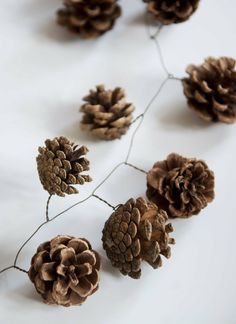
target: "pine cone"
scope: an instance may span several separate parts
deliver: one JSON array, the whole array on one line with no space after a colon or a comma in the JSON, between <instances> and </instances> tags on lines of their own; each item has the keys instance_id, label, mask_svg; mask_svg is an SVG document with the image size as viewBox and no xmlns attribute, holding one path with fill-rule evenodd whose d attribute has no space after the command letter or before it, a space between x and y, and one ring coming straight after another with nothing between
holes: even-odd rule
<instances>
[{"instance_id":1,"label":"pine cone","mask_svg":"<svg viewBox=\"0 0 236 324\"><path fill-rule=\"evenodd\" d=\"M65 8L58 11L57 16L57 20L60 25L65 26L70 30L74 32L79 34L82 38L94 38L99 36L103 34L109 30L113 28L116 20L121 14L121 9L116 0L64 0Z\"/></svg>"},{"instance_id":2,"label":"pine cone","mask_svg":"<svg viewBox=\"0 0 236 324\"><path fill-rule=\"evenodd\" d=\"M143 198L138 198L136 201L133 199L128 200L125 204L120 206L110 217L106 222L103 231L103 235L102 239L104 248L113 266L118 268L123 275L128 275L137 280L141 275L141 263L143 259L155 269L162 265L161 255L163 255L167 258L169 258L171 253L169 244L174 244L174 239L169 237L169 233L173 231L172 225L170 223L166 225L165 224L168 217L166 213L151 203L146 202Z\"/></svg>"},{"instance_id":3,"label":"pine cone","mask_svg":"<svg viewBox=\"0 0 236 324\"><path fill-rule=\"evenodd\" d=\"M236 122L236 80L235 59L224 57L217 59L210 57L200 66L191 65L187 67L188 78L183 79L184 92L188 100L189 107L195 111L203 120L216 122L231 123Z\"/></svg>"},{"instance_id":4,"label":"pine cone","mask_svg":"<svg viewBox=\"0 0 236 324\"><path fill-rule=\"evenodd\" d=\"M197 214L211 202L214 198L214 174L203 161L194 159L188 159L174 153L173 153L168 156L166 160L160 162L156 162L153 167L148 173L147 178L147 196L149 200L157 204L158 206L166 211L170 217L175 218L175 217L186 218Z\"/></svg>"},{"instance_id":5,"label":"pine cone","mask_svg":"<svg viewBox=\"0 0 236 324\"><path fill-rule=\"evenodd\" d=\"M88 150L85 146L81 146L78 150L76 145L64 137L57 137L52 140L47 139L45 142L46 147L38 147L39 154L37 157L37 166L40 180L44 188L51 195L55 194L62 197L66 194L71 194L78 193L78 190L71 185L79 184L81 185L92 180L89 175L80 175L81 172L89 170L89 162L83 155L87 154Z\"/></svg>"},{"instance_id":6,"label":"pine cone","mask_svg":"<svg viewBox=\"0 0 236 324\"><path fill-rule=\"evenodd\" d=\"M185 21L189 19L192 14L194 13L198 6L200 0L142 0L147 3L148 3L148 11L156 17L163 25L167 25L175 23L180 23Z\"/></svg>"},{"instance_id":7,"label":"pine cone","mask_svg":"<svg viewBox=\"0 0 236 324\"><path fill-rule=\"evenodd\" d=\"M132 118L132 113L134 110L134 106L130 103L126 103L124 99L125 95L124 90L118 87L113 90L105 90L103 85L97 86L95 91L90 89L90 94L83 98L86 103L82 105L81 110L84 114L81 124L82 129L89 130L96 136L101 139L107 140L111 140L119 138L126 133L128 129L131 124Z\"/></svg>"},{"instance_id":8,"label":"pine cone","mask_svg":"<svg viewBox=\"0 0 236 324\"><path fill-rule=\"evenodd\" d=\"M64 306L79 305L81 304L98 289L99 280L100 258L97 252L93 251L90 244L87 240L68 236L58 236L53 239L40 245L37 250L31 261L31 266L29 272L29 278L34 284L37 291L42 297L46 304L56 304Z\"/></svg>"}]
</instances>

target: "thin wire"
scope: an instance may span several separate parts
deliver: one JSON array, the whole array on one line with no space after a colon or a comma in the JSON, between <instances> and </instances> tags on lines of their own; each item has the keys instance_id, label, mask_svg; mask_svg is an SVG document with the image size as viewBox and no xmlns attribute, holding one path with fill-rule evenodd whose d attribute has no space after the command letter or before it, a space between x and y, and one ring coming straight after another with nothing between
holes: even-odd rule
<instances>
[{"instance_id":1,"label":"thin wire","mask_svg":"<svg viewBox=\"0 0 236 324\"><path fill-rule=\"evenodd\" d=\"M125 163L127 163L131 153L132 149L134 145L136 135L143 122L145 114L147 113L150 108L157 97L160 93L164 86L167 82L169 79L169 77L167 77L161 84L160 86L154 95L149 102L145 110L144 111L142 118L140 118L140 123L139 121L138 125L135 130L131 138L130 144L128 148L128 152L125 161Z\"/></svg>"},{"instance_id":2,"label":"thin wire","mask_svg":"<svg viewBox=\"0 0 236 324\"><path fill-rule=\"evenodd\" d=\"M46 209L46 221L40 224L36 229L20 247L16 254L13 265L7 267L0 270L0 274L11 269L15 269L25 273L29 272L21 268L16 265L20 254L23 249L26 245L39 231L43 227L48 223L53 221L73 208L87 201L92 197L94 197L105 203L114 210L120 206L120 204L115 207L110 204L106 200L95 194L100 187L123 165L125 165L133 168L140 172L147 173L147 172L139 168L128 162L130 156L135 142L136 135L142 124L144 119L145 115L148 111L164 87L168 80L173 80L182 81L170 73L165 63L162 53L160 45L157 39L162 29L163 25L158 25L156 31L153 35L150 30L149 17L147 12L146 19L146 25L149 38L154 41L156 45L159 58L162 66L167 76L163 81L147 105L143 113L137 116L132 123L133 124L139 121L139 122L133 133L129 144L125 161L117 164L109 173L94 189L91 194L84 199L72 205L64 210L53 217L49 219L49 206L51 198L51 194L47 200Z\"/></svg>"}]
</instances>

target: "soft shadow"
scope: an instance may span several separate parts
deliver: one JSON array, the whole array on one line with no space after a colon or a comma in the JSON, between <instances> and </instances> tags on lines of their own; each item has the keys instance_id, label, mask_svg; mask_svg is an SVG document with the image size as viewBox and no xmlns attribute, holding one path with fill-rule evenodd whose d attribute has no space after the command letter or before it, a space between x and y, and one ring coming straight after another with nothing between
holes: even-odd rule
<instances>
[{"instance_id":1,"label":"soft shadow","mask_svg":"<svg viewBox=\"0 0 236 324\"><path fill-rule=\"evenodd\" d=\"M27 285L27 288L26 285L22 285L18 287L11 292L12 293L18 298L23 299L27 301L34 301L34 302L42 304L42 300L38 293L36 291L33 285Z\"/></svg>"},{"instance_id":2,"label":"soft shadow","mask_svg":"<svg viewBox=\"0 0 236 324\"><path fill-rule=\"evenodd\" d=\"M56 20L56 16L55 16L50 20L45 22L42 26L38 28L37 32L39 35L54 41L61 42L65 42L65 43L78 41L79 39L82 43L83 42L76 33L73 33L64 27L57 24Z\"/></svg>"},{"instance_id":3,"label":"soft shadow","mask_svg":"<svg viewBox=\"0 0 236 324\"><path fill-rule=\"evenodd\" d=\"M72 124L71 124L66 127L61 129L60 134L64 134L62 135L65 136L73 140L78 140L83 143L86 144L95 144L101 142L96 138L88 131L83 131L80 126L80 119L78 116L78 120Z\"/></svg>"},{"instance_id":4,"label":"soft shadow","mask_svg":"<svg viewBox=\"0 0 236 324\"><path fill-rule=\"evenodd\" d=\"M101 257L101 267L102 271L106 272L107 273L116 278L122 278L122 276L118 269L112 266L110 261L106 256L102 255L104 252L104 250L100 249L99 248L98 252Z\"/></svg>"},{"instance_id":5,"label":"soft shadow","mask_svg":"<svg viewBox=\"0 0 236 324\"><path fill-rule=\"evenodd\" d=\"M62 1L60 0L49 0L51 1L45 0L39 0L41 1L36 0L32 0L18 7L26 14L32 16L34 16L52 12L52 14L62 7Z\"/></svg>"},{"instance_id":6,"label":"soft shadow","mask_svg":"<svg viewBox=\"0 0 236 324\"><path fill-rule=\"evenodd\" d=\"M170 109L166 109L166 113L160 116L160 122L164 124L165 128L169 127L172 129L183 129L181 128L187 129L185 128L194 129L200 129L214 127L214 124L206 122L200 118L192 111L187 107L181 106L177 106L173 104L174 109L171 111Z\"/></svg>"},{"instance_id":7,"label":"soft shadow","mask_svg":"<svg viewBox=\"0 0 236 324\"><path fill-rule=\"evenodd\" d=\"M144 10L144 13L143 11L134 16L129 20L129 24L140 25L145 25L147 21L147 14ZM155 26L157 25L152 25Z\"/></svg>"}]
</instances>

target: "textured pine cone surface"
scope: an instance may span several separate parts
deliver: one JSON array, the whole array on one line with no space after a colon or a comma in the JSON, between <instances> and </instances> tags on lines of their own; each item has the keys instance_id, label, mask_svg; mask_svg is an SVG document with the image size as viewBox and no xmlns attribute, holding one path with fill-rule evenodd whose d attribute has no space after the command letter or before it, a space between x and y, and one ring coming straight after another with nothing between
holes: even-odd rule
<instances>
[{"instance_id":1,"label":"textured pine cone surface","mask_svg":"<svg viewBox=\"0 0 236 324\"><path fill-rule=\"evenodd\" d=\"M78 147L64 137L57 137L52 140L48 139L45 142L45 147L38 147L39 154L37 157L37 166L40 180L45 190L51 195L55 194L62 197L66 194L71 194L78 193L78 190L73 185L79 184L81 185L92 180L90 176L81 174L84 171L89 170L89 161L83 156L87 154L88 150L85 146Z\"/></svg>"},{"instance_id":2,"label":"textured pine cone surface","mask_svg":"<svg viewBox=\"0 0 236 324\"><path fill-rule=\"evenodd\" d=\"M201 65L199 66L192 65L188 66L187 71L189 77L183 79L184 93L188 100L188 106L192 109L203 119L207 121L220 122L231 124L236 121L236 80L235 59L224 57L217 59L210 57Z\"/></svg>"},{"instance_id":3,"label":"textured pine cone surface","mask_svg":"<svg viewBox=\"0 0 236 324\"><path fill-rule=\"evenodd\" d=\"M148 172L147 179L147 192L146 192L148 199L166 211L170 217L175 218L175 217L186 218L197 214L211 202L214 198L214 174L208 167L204 161L193 159L188 159L174 153L173 153L168 156L166 160L155 163L152 169Z\"/></svg>"},{"instance_id":4,"label":"textured pine cone surface","mask_svg":"<svg viewBox=\"0 0 236 324\"><path fill-rule=\"evenodd\" d=\"M135 199L131 198L124 205L120 205L118 208L110 217L106 222L103 231L103 235L102 239L104 248L113 266L118 268L123 275L128 275L137 280L141 275L141 263L143 259L155 269L162 265L161 254L168 258L170 257L171 252L169 244L174 244L174 239L169 237L169 233L173 231L172 225L170 223L166 225L168 217L165 211L158 209L158 207L153 204L148 202L142 198Z\"/></svg>"},{"instance_id":5,"label":"textured pine cone surface","mask_svg":"<svg viewBox=\"0 0 236 324\"><path fill-rule=\"evenodd\" d=\"M99 36L103 34L109 30L113 28L116 20L121 14L121 9L116 0L64 0L65 7L61 9L57 12L57 20L60 25L65 26L70 30L74 32L79 34L83 38L94 38Z\"/></svg>"},{"instance_id":6,"label":"textured pine cone surface","mask_svg":"<svg viewBox=\"0 0 236 324\"><path fill-rule=\"evenodd\" d=\"M185 21L188 20L198 7L200 0L142 0L148 4L148 11L163 24L167 25L175 23L180 23Z\"/></svg>"},{"instance_id":7,"label":"textured pine cone surface","mask_svg":"<svg viewBox=\"0 0 236 324\"><path fill-rule=\"evenodd\" d=\"M40 245L37 250L31 261L31 266L29 272L29 278L34 284L37 291L42 297L46 304L56 304L64 306L78 305L82 304L85 300L97 290L99 286L100 257L97 252L92 250L89 242L84 239L67 236L58 236L53 239Z\"/></svg>"},{"instance_id":8,"label":"textured pine cone surface","mask_svg":"<svg viewBox=\"0 0 236 324\"><path fill-rule=\"evenodd\" d=\"M92 134L101 139L106 140L111 140L119 138L126 133L132 121L132 113L134 110L133 104L125 102L125 95L124 90L118 87L113 90L106 90L103 85L96 86L96 90L90 90L90 94L83 98L86 103L82 105L80 110L84 113L81 123L81 128L85 130L89 130Z\"/></svg>"}]
</instances>

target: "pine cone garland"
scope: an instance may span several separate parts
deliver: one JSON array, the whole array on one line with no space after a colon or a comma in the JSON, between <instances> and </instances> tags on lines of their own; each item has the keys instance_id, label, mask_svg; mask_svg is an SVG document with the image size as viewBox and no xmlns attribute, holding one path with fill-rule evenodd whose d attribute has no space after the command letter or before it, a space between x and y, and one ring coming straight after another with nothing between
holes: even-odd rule
<instances>
[{"instance_id":1,"label":"pine cone garland","mask_svg":"<svg viewBox=\"0 0 236 324\"><path fill-rule=\"evenodd\" d=\"M134 106L130 103L126 103L124 90L118 87L113 90L105 90L105 87L102 85L97 86L95 91L90 89L90 94L83 98L86 103L82 105L81 110L84 114L81 124L82 129L91 131L92 134L101 139L106 140L111 140L119 138L126 133L128 129L131 124L132 118L132 113L134 110Z\"/></svg>"},{"instance_id":2,"label":"pine cone garland","mask_svg":"<svg viewBox=\"0 0 236 324\"><path fill-rule=\"evenodd\" d=\"M40 180L44 188L51 195L55 194L62 197L66 194L71 194L78 193L78 190L73 185L77 184L81 185L92 180L90 176L80 174L84 171L89 170L89 161L83 156L87 154L88 150L84 145L79 148L71 142L66 137L57 137L52 140L47 139L45 142L46 147L38 147L39 154L37 157L37 166Z\"/></svg>"},{"instance_id":3,"label":"pine cone garland","mask_svg":"<svg viewBox=\"0 0 236 324\"><path fill-rule=\"evenodd\" d=\"M218 59L210 57L201 65L199 66L192 65L188 66L187 71L189 77L183 79L184 93L188 100L188 106L192 109L203 119L207 121L220 122L229 124L236 121L236 73L235 66L236 62L233 58L222 57Z\"/></svg>"},{"instance_id":4,"label":"pine cone garland","mask_svg":"<svg viewBox=\"0 0 236 324\"><path fill-rule=\"evenodd\" d=\"M128 200L124 205L120 205L118 209L114 212L106 222L103 231L103 235L102 239L104 248L113 266L118 268L123 275L128 275L137 280L141 275L141 263L143 259L155 269L162 265L161 255L163 255L167 258L169 258L171 253L169 244L174 244L174 239L169 237L169 233L173 231L172 225L170 223L166 225L168 217L165 211L161 210L156 206L151 203L146 202L143 198L138 198L137 200L133 199Z\"/></svg>"},{"instance_id":5,"label":"pine cone garland","mask_svg":"<svg viewBox=\"0 0 236 324\"><path fill-rule=\"evenodd\" d=\"M142 0L147 3L148 3L148 11L162 23L163 25L167 25L175 23L180 23L185 21L188 20L198 7L200 0Z\"/></svg>"},{"instance_id":6,"label":"pine cone garland","mask_svg":"<svg viewBox=\"0 0 236 324\"><path fill-rule=\"evenodd\" d=\"M31 261L31 266L29 272L29 278L34 284L37 291L42 297L46 304L56 304L64 306L79 305L81 304L98 289L99 281L100 257L97 252L93 251L90 244L87 240L68 236L58 236L53 239L40 245L37 250Z\"/></svg>"},{"instance_id":7,"label":"pine cone garland","mask_svg":"<svg viewBox=\"0 0 236 324\"><path fill-rule=\"evenodd\" d=\"M173 218L177 217L182 218L186 218L197 214L211 202L214 198L214 174L203 161L194 159L188 159L172 152L165 161L156 162L153 167L148 173L147 178L147 196L149 200L156 204L167 212L169 216Z\"/></svg>"},{"instance_id":8,"label":"pine cone garland","mask_svg":"<svg viewBox=\"0 0 236 324\"><path fill-rule=\"evenodd\" d=\"M79 34L83 38L94 38L99 36L103 34L109 30L113 28L116 20L121 14L121 9L116 0L64 0L65 8L59 10L57 14L57 20L60 25L65 26L70 30L74 32Z\"/></svg>"}]
</instances>

